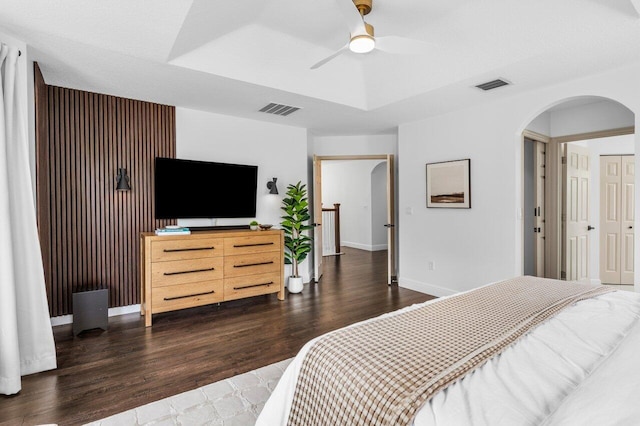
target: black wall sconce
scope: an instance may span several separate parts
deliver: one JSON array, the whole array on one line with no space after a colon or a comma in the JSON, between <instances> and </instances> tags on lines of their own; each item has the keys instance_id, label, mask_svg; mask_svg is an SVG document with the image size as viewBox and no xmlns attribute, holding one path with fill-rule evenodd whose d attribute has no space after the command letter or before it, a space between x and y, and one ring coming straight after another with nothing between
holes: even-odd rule
<instances>
[{"instance_id":1,"label":"black wall sconce","mask_svg":"<svg viewBox=\"0 0 640 426\"><path fill-rule=\"evenodd\" d=\"M273 177L272 180L267 182L267 187L269 190L269 194L278 194L278 190L276 184L277 178Z\"/></svg>"},{"instance_id":2,"label":"black wall sconce","mask_svg":"<svg viewBox=\"0 0 640 426\"><path fill-rule=\"evenodd\" d=\"M118 173L116 177L117 187L116 185L116 190L121 191L127 191L131 190L130 181L125 168L119 168Z\"/></svg>"}]
</instances>

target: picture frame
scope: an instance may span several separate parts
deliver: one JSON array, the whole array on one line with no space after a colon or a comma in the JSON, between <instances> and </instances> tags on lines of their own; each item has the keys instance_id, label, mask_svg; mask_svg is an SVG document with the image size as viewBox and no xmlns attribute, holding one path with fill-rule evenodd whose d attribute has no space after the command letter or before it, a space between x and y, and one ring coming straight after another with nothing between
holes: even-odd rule
<instances>
[{"instance_id":1,"label":"picture frame","mask_svg":"<svg viewBox=\"0 0 640 426\"><path fill-rule=\"evenodd\" d=\"M431 163L426 163L426 200L427 208L446 208L471 209L470 159L459 160Z\"/></svg>"}]
</instances>

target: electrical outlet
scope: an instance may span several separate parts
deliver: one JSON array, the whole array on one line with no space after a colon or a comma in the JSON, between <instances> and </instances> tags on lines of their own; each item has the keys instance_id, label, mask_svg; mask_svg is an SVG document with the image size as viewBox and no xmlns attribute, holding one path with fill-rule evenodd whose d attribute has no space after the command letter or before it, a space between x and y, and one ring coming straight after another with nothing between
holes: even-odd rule
<instances>
[{"instance_id":1,"label":"electrical outlet","mask_svg":"<svg viewBox=\"0 0 640 426\"><path fill-rule=\"evenodd\" d=\"M435 270L435 262L433 261L429 261L428 264L428 270L432 271Z\"/></svg>"}]
</instances>

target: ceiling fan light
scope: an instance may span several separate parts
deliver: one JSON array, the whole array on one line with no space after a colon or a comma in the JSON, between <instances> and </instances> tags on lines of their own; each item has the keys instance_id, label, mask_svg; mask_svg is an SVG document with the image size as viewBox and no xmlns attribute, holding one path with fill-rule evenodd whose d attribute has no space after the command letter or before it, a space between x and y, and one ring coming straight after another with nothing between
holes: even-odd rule
<instances>
[{"instance_id":1,"label":"ceiling fan light","mask_svg":"<svg viewBox=\"0 0 640 426\"><path fill-rule=\"evenodd\" d=\"M367 53L371 51L375 48L375 40L373 36L367 35L358 35L351 38L349 45L350 50L355 53Z\"/></svg>"}]
</instances>

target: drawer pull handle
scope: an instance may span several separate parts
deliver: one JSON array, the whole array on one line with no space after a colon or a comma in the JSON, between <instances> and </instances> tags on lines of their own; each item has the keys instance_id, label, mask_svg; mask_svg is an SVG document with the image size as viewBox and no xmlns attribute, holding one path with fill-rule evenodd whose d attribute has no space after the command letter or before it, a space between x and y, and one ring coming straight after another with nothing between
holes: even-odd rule
<instances>
[{"instance_id":1,"label":"drawer pull handle","mask_svg":"<svg viewBox=\"0 0 640 426\"><path fill-rule=\"evenodd\" d=\"M173 249L164 249L163 251L166 253L180 252L189 251L211 250L215 249L216 248L212 246L213 247L197 247L193 248Z\"/></svg>"},{"instance_id":2,"label":"drawer pull handle","mask_svg":"<svg viewBox=\"0 0 640 426\"><path fill-rule=\"evenodd\" d=\"M257 287L266 286L268 287L269 286L275 282L271 281L270 282L257 284L243 286L237 287L233 287L234 290L239 290Z\"/></svg>"},{"instance_id":3,"label":"drawer pull handle","mask_svg":"<svg viewBox=\"0 0 640 426\"><path fill-rule=\"evenodd\" d=\"M192 273L193 273L212 271L216 269L212 267L210 268L201 269L184 271L170 272L165 272L164 275L167 276L183 274Z\"/></svg>"},{"instance_id":4,"label":"drawer pull handle","mask_svg":"<svg viewBox=\"0 0 640 426\"><path fill-rule=\"evenodd\" d=\"M266 262L253 263L249 264L234 265L234 268L240 268L254 266L265 265L272 264L275 262L273 261L268 261Z\"/></svg>"},{"instance_id":5,"label":"drawer pull handle","mask_svg":"<svg viewBox=\"0 0 640 426\"><path fill-rule=\"evenodd\" d=\"M171 297L165 297L164 300L165 301L177 300L180 299L193 297L198 296L206 295L215 293L215 291L213 290L205 292L192 294L188 295Z\"/></svg>"},{"instance_id":6,"label":"drawer pull handle","mask_svg":"<svg viewBox=\"0 0 640 426\"><path fill-rule=\"evenodd\" d=\"M239 244L232 246L235 248L239 248L257 246L262 246L273 245L276 243L272 242L268 242L264 243L260 243L244 244Z\"/></svg>"}]
</instances>

